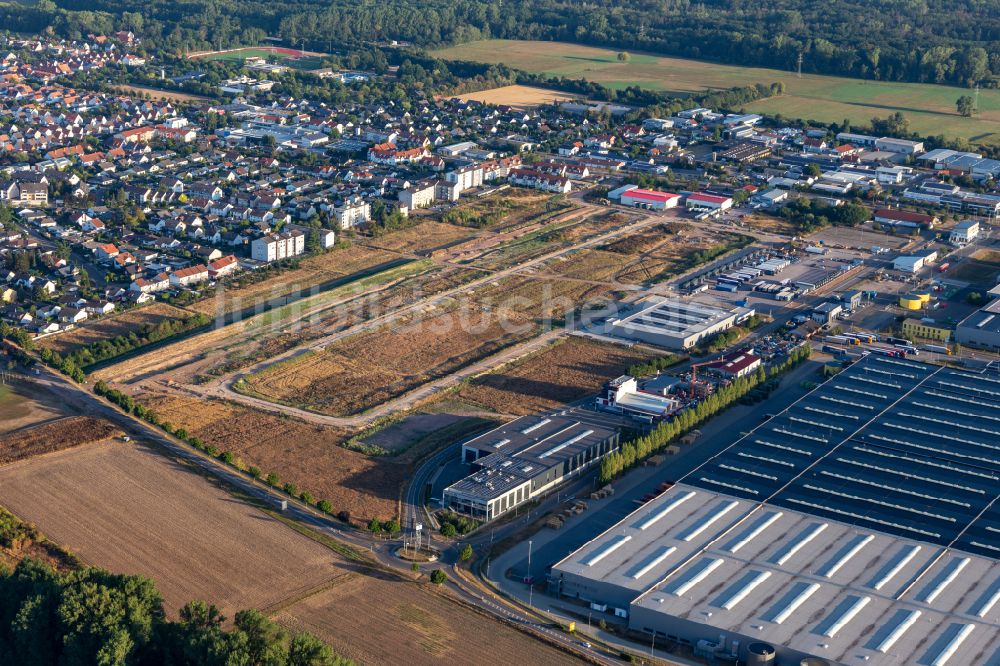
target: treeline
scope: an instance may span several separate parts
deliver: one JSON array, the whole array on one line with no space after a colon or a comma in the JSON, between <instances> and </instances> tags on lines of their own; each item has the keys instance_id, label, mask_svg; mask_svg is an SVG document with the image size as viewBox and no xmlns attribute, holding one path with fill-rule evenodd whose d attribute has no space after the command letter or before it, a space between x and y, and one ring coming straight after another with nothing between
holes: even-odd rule
<instances>
[{"instance_id":1,"label":"treeline","mask_svg":"<svg viewBox=\"0 0 1000 666\"><path fill-rule=\"evenodd\" d=\"M158 0L40 0L33 6L9 4L0 13L6 29L36 33L48 28L71 38L128 27L165 50L174 52L260 43L270 34L298 47L321 51L400 39L427 47L487 38L556 40L736 64L794 70L801 55L803 71L844 75L876 80L995 85L1000 71L1000 15L993 2L960 0L889 0L877 4L862 0L775 0L765 3L745 3L728 0L663 0L652 7L647 0L487 0L390 0L378 3L360 3L349 0L291 0L284 2L202 0L180 3Z\"/></svg>"},{"instance_id":2,"label":"treeline","mask_svg":"<svg viewBox=\"0 0 1000 666\"><path fill-rule=\"evenodd\" d=\"M224 618L216 607L196 600L181 608L179 622L167 620L161 595L152 581L140 576L117 575L93 567L59 573L43 562L29 558L22 560L12 572L0 571L0 663L45 666L80 664L124 665L227 666L238 664L248 666L353 666L353 662L338 655L313 635L305 633L290 634L256 610L243 610L235 614L233 630L223 630Z\"/></svg>"},{"instance_id":3,"label":"treeline","mask_svg":"<svg viewBox=\"0 0 1000 666\"><path fill-rule=\"evenodd\" d=\"M607 483L652 455L660 452L675 440L701 423L734 403L751 395L754 390L765 385L810 357L811 346L804 345L793 350L787 359L766 371L762 368L753 374L739 378L698 402L695 407L683 410L670 421L661 423L649 433L624 444L619 451L610 454L602 460L599 478L601 483ZM777 385L775 380L768 388L772 390Z\"/></svg>"},{"instance_id":4,"label":"treeline","mask_svg":"<svg viewBox=\"0 0 1000 666\"><path fill-rule=\"evenodd\" d=\"M64 361L68 361L81 368L85 368L96 363L117 357L134 350L207 325L212 320L204 314L196 313L181 319L166 319L154 324L145 324L135 331L92 343L62 358L59 354L48 349L43 349L40 353L43 361L52 366L57 367Z\"/></svg>"},{"instance_id":5,"label":"treeline","mask_svg":"<svg viewBox=\"0 0 1000 666\"><path fill-rule=\"evenodd\" d=\"M307 489L300 489L295 483L281 480L278 474L273 472L266 473L257 466L248 465L229 451L221 450L182 428L162 419L155 411L138 402L132 396L110 387L105 381L98 381L94 386L94 393L108 400L123 410L196 448L204 453L260 482L284 493L292 498L314 507L322 513L333 516L346 523L351 523L352 515L344 509L336 512L330 501L317 497Z\"/></svg>"},{"instance_id":6,"label":"treeline","mask_svg":"<svg viewBox=\"0 0 1000 666\"><path fill-rule=\"evenodd\" d=\"M868 208L858 203L851 202L839 205L834 205L818 199L811 199L804 197L800 197L791 201L778 212L779 216L794 223L802 233L808 233L829 226L845 226L854 227L859 225L871 218L871 214Z\"/></svg>"}]
</instances>

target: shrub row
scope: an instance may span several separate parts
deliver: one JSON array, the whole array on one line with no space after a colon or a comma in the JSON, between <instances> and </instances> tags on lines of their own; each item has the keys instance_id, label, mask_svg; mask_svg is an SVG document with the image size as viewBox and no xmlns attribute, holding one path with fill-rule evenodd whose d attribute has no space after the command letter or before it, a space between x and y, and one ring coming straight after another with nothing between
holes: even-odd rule
<instances>
[{"instance_id":1,"label":"shrub row","mask_svg":"<svg viewBox=\"0 0 1000 666\"><path fill-rule=\"evenodd\" d=\"M327 499L317 499L309 490L300 490L294 483L288 482L282 483L280 477L274 472L265 474L259 467L246 465L230 451L221 451L216 447L205 442L182 428L176 428L171 424L162 420L154 411L138 403L131 396L112 388L102 381L98 381L94 387L94 392L120 407L124 410L171 435L178 438L227 465L290 496L314 507L325 514L334 515L332 504ZM335 517L346 523L350 523L351 517L349 511L338 511Z\"/></svg>"},{"instance_id":2,"label":"shrub row","mask_svg":"<svg viewBox=\"0 0 1000 666\"><path fill-rule=\"evenodd\" d=\"M807 360L812 350L808 344L795 349L784 362L774 366L767 372L762 368L756 373L738 379L702 400L694 407L683 410L670 421L661 423L649 433L624 444L621 449L606 456L602 461L600 472L600 483L607 483L652 455L660 451L673 441L717 413L747 396L758 386L766 390L772 390L776 384L770 380Z\"/></svg>"}]
</instances>

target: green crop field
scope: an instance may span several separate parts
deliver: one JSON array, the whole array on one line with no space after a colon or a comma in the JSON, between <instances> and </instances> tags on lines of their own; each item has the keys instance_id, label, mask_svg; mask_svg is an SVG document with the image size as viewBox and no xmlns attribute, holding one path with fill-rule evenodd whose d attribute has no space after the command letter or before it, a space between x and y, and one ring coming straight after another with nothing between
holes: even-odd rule
<instances>
[{"instance_id":1,"label":"green crop field","mask_svg":"<svg viewBox=\"0 0 1000 666\"><path fill-rule=\"evenodd\" d=\"M955 103L958 97L973 92L962 88L929 84L876 82L840 77L804 74L800 79L795 73L778 70L721 65L699 61L632 53L628 62L620 62L614 50L554 42L503 40L482 40L436 51L434 55L441 58L503 64L530 72L577 79L583 78L614 88L636 85L677 94L686 94L756 83L784 82L786 95L750 104L746 110L826 122L839 122L845 119L864 126L875 116L883 117L899 110L907 117L913 130L924 135L943 134L976 142L1000 144L1000 90L981 90L979 101L980 113L970 119L956 114Z\"/></svg>"}]
</instances>

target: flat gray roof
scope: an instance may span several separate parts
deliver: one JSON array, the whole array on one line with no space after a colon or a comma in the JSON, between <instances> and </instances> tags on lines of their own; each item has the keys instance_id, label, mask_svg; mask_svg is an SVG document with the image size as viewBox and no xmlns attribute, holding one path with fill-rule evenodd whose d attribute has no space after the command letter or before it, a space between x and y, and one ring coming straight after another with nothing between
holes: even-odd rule
<instances>
[{"instance_id":1,"label":"flat gray roof","mask_svg":"<svg viewBox=\"0 0 1000 666\"><path fill-rule=\"evenodd\" d=\"M846 664L877 666L931 665L962 666L1000 663L1000 564L996 560L879 532L777 506L728 496L679 483L556 565L552 574L570 573L637 592L631 606L684 619Z\"/></svg>"},{"instance_id":2,"label":"flat gray roof","mask_svg":"<svg viewBox=\"0 0 1000 666\"><path fill-rule=\"evenodd\" d=\"M645 303L639 310L615 322L614 326L654 332L684 338L694 335L734 315L732 311L714 307L695 302L672 299L653 298Z\"/></svg>"}]
</instances>

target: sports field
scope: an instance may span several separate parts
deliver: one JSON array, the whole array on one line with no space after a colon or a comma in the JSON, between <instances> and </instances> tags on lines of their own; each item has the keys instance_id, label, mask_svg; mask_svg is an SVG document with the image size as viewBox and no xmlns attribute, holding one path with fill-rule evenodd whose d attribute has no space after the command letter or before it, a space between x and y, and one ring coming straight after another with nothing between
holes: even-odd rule
<instances>
[{"instance_id":1,"label":"sports field","mask_svg":"<svg viewBox=\"0 0 1000 666\"><path fill-rule=\"evenodd\" d=\"M986 143L1000 143L1000 90L981 90L979 100L980 113L971 119L956 114L955 103L959 96L973 92L959 87L909 83L886 83L839 77L804 74L801 78L789 71L721 65L699 61L632 53L628 62L620 62L615 50L552 42L505 40L481 40L437 51L432 54L440 58L505 64L525 71L570 78L585 78L616 89L634 85L681 94L759 83L784 82L786 95L750 104L747 110L826 122L839 122L847 118L853 123L866 126L873 116L883 117L899 110L907 117L913 130L926 135L944 134Z\"/></svg>"},{"instance_id":2,"label":"sports field","mask_svg":"<svg viewBox=\"0 0 1000 666\"><path fill-rule=\"evenodd\" d=\"M194 52L187 55L187 59L219 60L241 62L248 58L255 57L263 58L271 62L277 62L286 66L304 70L313 70L322 66L322 60L325 54L279 47L246 47L219 51Z\"/></svg>"}]
</instances>

